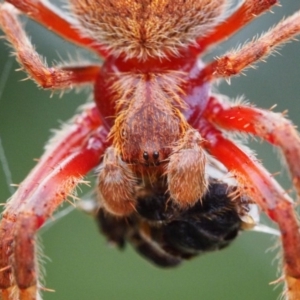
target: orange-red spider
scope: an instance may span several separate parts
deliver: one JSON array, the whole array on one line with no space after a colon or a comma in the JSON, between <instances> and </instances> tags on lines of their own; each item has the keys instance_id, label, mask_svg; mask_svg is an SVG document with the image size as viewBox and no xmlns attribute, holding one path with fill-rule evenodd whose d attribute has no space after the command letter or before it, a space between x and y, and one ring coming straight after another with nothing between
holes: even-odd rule
<instances>
[{"instance_id":1,"label":"orange-red spider","mask_svg":"<svg viewBox=\"0 0 300 300\"><path fill-rule=\"evenodd\" d=\"M280 148L287 163L296 192L300 194L300 138L293 125L280 114L243 104L233 104L211 90L211 84L218 79L230 78L267 56L277 47L300 33L300 11L288 17L266 33L235 51L231 51L205 65L199 58L211 47L229 37L256 17L277 4L277 0L246 0L233 10L229 9L229 0L144 1L130 0L69 0L69 16L64 15L46 1L30 0L10 0L0 5L0 25L12 47L19 62L28 75L43 88L62 90L88 84L93 85L95 104L89 105L60 133L5 207L0 224L0 287L2 300L29 299L40 299L39 269L37 264L35 233L90 171L98 167L97 208L108 220L113 219L113 230L117 222L132 225L144 239L153 235L152 223L143 219L149 212L146 202L154 195L149 205L162 198L163 208L159 207L156 212L166 214L171 207L173 216L188 220L187 215L197 207L201 207L209 193L218 194L212 187L215 181L207 172L208 167L215 167L212 157L227 168L237 185L229 188L228 196L234 204L227 204L224 210L237 204L239 214L245 198L249 202L254 201L278 226L281 232L284 293L287 299L300 299L300 245L299 226L292 199L253 156L227 136L225 132L237 132L257 136ZM95 64L65 67L48 67L34 49L17 18L20 11L68 40L93 51L105 60L102 66ZM163 250L176 257L178 253L168 244ZM131 241L140 243L128 232Z\"/></svg>"}]
</instances>

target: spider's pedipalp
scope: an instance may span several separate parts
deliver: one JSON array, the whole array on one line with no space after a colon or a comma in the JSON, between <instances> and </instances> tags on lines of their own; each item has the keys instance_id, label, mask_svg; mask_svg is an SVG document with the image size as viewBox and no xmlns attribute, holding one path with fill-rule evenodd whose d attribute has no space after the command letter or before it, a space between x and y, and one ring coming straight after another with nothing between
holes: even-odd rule
<instances>
[{"instance_id":1,"label":"spider's pedipalp","mask_svg":"<svg viewBox=\"0 0 300 300\"><path fill-rule=\"evenodd\" d=\"M118 216L126 216L130 214L134 211L135 203L135 189L137 184L135 176L133 172L130 168L121 158L119 154L114 147L109 147L106 151L101 166L100 164L98 179L98 195L99 201L106 210L111 213Z\"/></svg>"},{"instance_id":2,"label":"spider's pedipalp","mask_svg":"<svg viewBox=\"0 0 300 300\"><path fill-rule=\"evenodd\" d=\"M177 203L179 207L184 208L192 206L205 195L208 185L205 173L205 166L207 162L205 153L202 148L203 140L198 132L194 129L190 129L185 133L183 137L173 149L173 151L170 156L170 160L167 166L166 173L168 180L168 189L173 200Z\"/></svg>"}]
</instances>

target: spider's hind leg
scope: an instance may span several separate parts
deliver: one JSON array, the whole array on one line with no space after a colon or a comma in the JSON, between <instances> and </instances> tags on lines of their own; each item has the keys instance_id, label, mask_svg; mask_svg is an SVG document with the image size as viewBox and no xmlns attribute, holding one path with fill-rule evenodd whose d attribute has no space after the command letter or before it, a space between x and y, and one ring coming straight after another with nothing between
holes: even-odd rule
<instances>
[{"instance_id":1,"label":"spider's hind leg","mask_svg":"<svg viewBox=\"0 0 300 300\"><path fill-rule=\"evenodd\" d=\"M87 37L80 32L76 25L76 21L66 13L62 12L48 1L40 0L6 0L5 7L8 7L16 13L16 9L13 9L12 5L18 9L21 12L26 15L30 18L46 27L47 29L52 31L59 35L63 38L81 46L86 47L97 52L100 56L106 57L108 52L91 37Z\"/></svg>"},{"instance_id":2,"label":"spider's hind leg","mask_svg":"<svg viewBox=\"0 0 300 300\"><path fill-rule=\"evenodd\" d=\"M211 81L220 78L229 78L238 74L258 61L263 59L270 55L277 47L291 40L295 36L300 34L300 10L292 15L278 23L275 27L272 28L266 33L257 39L249 42L239 49L231 51L219 58L217 58L207 65L203 70L201 75L204 81Z\"/></svg>"},{"instance_id":3,"label":"spider's hind leg","mask_svg":"<svg viewBox=\"0 0 300 300\"><path fill-rule=\"evenodd\" d=\"M0 26L6 35L7 40L10 42L14 50L14 53L21 65L27 73L29 77L33 79L37 84L43 88L54 89L67 89L77 85L93 83L100 71L100 67L96 65L91 65L75 67L48 67L43 60L35 50L18 19L16 10L11 4L5 3L0 5Z\"/></svg>"}]
</instances>

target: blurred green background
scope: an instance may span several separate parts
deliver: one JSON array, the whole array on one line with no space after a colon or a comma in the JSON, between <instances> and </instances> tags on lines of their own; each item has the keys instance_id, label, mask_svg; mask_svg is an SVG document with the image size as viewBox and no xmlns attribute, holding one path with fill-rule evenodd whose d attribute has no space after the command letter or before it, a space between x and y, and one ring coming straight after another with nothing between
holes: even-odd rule
<instances>
[{"instance_id":1,"label":"blurred green background","mask_svg":"<svg viewBox=\"0 0 300 300\"><path fill-rule=\"evenodd\" d=\"M93 219L75 210L63 219L55 223L41 234L45 255L50 258L46 263L46 288L55 289L56 293L44 292L44 299L51 300L108 299L112 300L139 299L170 299L174 300L185 299L191 300L198 299L242 299L246 300L269 299L277 299L282 289L268 284L279 276L277 262L273 260L278 251L267 251L274 246L277 238L261 233L245 232L226 250L216 253L208 254L186 263L178 268L169 270L161 270L154 267L137 255L128 246L124 252L109 248L99 233ZM13 183L19 183L34 165L33 159L39 157L43 152L43 147L51 134L49 130L59 127L61 122L69 119L80 105L86 102L89 94L69 92L60 99L58 94L50 98L50 92L39 90L32 81L19 82L25 77L24 73L14 71L18 66L5 43L0 42L0 78L4 84L0 88L0 137L6 156L5 162L11 171ZM289 116L296 125L300 125L300 43L292 42L282 48L279 55L268 58L267 63L260 63L257 70L249 69L247 75L232 79L230 85L223 83L217 89L233 98L242 94L253 103L264 108L268 108L278 103L277 111L289 110ZM219 55L229 48L235 47L277 23L284 15L288 15L300 9L299 1L287 0L282 2L282 7L273 8L274 14L267 13L227 42L217 47L210 56ZM68 57L68 53L75 56L79 50L51 34L31 21L26 21L26 29L40 54L46 57L49 64L54 60L59 61ZM258 156L272 173L281 170L277 154L270 146L251 142L251 146L257 150ZM3 171L0 167L0 202L4 202L10 196L11 190ZM285 171L277 179L287 188L291 187ZM84 51L80 55L88 55Z\"/></svg>"}]
</instances>

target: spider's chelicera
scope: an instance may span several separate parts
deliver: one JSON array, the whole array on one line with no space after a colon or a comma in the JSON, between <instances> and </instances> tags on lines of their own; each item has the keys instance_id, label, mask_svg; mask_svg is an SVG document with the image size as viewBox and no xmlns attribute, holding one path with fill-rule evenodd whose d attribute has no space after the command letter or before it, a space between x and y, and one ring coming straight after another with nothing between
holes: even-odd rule
<instances>
[{"instance_id":1,"label":"spider's chelicera","mask_svg":"<svg viewBox=\"0 0 300 300\"><path fill-rule=\"evenodd\" d=\"M107 237L121 247L127 239L143 255L156 264L163 266L174 266L182 260L206 251L225 248L244 226L249 206L255 203L280 227L283 252L283 275L286 285L285 294L288 299L300 299L300 239L298 222L291 199L261 164L224 134L225 131L255 135L280 148L285 158L296 192L300 195L300 167L293 162L300 161L300 138L292 123L279 114L247 105L229 103L226 98L212 92L211 85L217 79L233 76L267 56L277 47L300 33L300 11L288 17L259 38L206 64L199 59L212 46L227 38L258 16L277 4L278 0L246 0L233 10L229 10L230 0L69 0L69 15L65 15L44 0L6 0L0 7L0 24L21 66L38 85L46 89L61 90L88 84L93 86L94 103L89 105L60 133L5 207L0 224L0 298L4 300L40 299L39 269L37 264L35 234L89 171L97 168L98 174L96 216L101 229ZM17 17L20 11L73 43L88 48L104 59L104 63L80 66L48 67L34 49ZM222 178L216 177L207 169L224 170L235 180L228 185Z\"/></svg>"}]
</instances>

